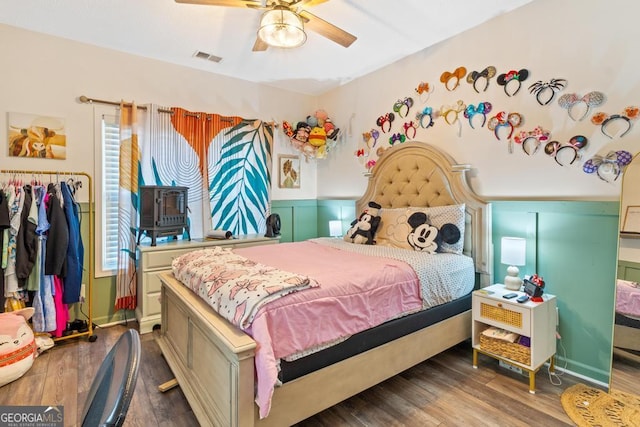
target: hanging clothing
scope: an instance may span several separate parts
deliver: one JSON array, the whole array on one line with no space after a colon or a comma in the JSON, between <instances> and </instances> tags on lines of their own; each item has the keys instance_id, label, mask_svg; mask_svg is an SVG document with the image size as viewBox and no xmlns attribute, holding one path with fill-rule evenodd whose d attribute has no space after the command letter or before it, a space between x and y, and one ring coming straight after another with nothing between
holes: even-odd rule
<instances>
[{"instance_id":1,"label":"hanging clothing","mask_svg":"<svg viewBox=\"0 0 640 427\"><path fill-rule=\"evenodd\" d=\"M39 281L39 291L34 300L34 308L41 307L41 312L35 312L32 318L35 332L54 332L57 328L57 324L56 307L53 295L55 293L53 277L45 275L45 268L44 264L46 256L47 240L47 236L50 225L47 218L46 208L49 196L44 190L44 188L40 188L38 192L38 224L36 231L40 240L39 262L36 268ZM38 302L36 307L35 299L40 299L41 302Z\"/></svg>"},{"instance_id":2,"label":"hanging clothing","mask_svg":"<svg viewBox=\"0 0 640 427\"><path fill-rule=\"evenodd\" d=\"M24 203L24 193L23 188L10 185L8 189L13 193L10 197L10 219L9 238L7 250L7 263L5 271L5 297L11 296L15 296L19 289L16 271L16 254L17 238L20 227L21 214Z\"/></svg>"},{"instance_id":3,"label":"hanging clothing","mask_svg":"<svg viewBox=\"0 0 640 427\"><path fill-rule=\"evenodd\" d=\"M55 291L54 300L55 304L56 320L56 327L52 334L55 337L61 337L66 329L69 319L69 315L68 306L63 303L63 297L64 293L62 279L58 276L47 276L52 278Z\"/></svg>"},{"instance_id":4,"label":"hanging clothing","mask_svg":"<svg viewBox=\"0 0 640 427\"><path fill-rule=\"evenodd\" d=\"M33 265L31 272L28 276L26 286L26 290L35 292L39 291L40 285L40 279L39 274L41 262L40 260L41 246L41 241L37 231L37 229L39 222L39 212L44 194L44 187L38 185L32 187L32 202L28 217L28 221L34 225L33 231L35 238L35 245L36 259Z\"/></svg>"},{"instance_id":5,"label":"hanging clothing","mask_svg":"<svg viewBox=\"0 0 640 427\"><path fill-rule=\"evenodd\" d=\"M67 222L55 184L49 184L47 191L48 195L47 206L47 219L50 225L46 244L45 275L54 275L62 277L66 277L66 268L67 248L69 240L69 232Z\"/></svg>"},{"instance_id":6,"label":"hanging clothing","mask_svg":"<svg viewBox=\"0 0 640 427\"><path fill-rule=\"evenodd\" d=\"M35 231L38 220L31 217L33 201L33 189L31 185L27 184L23 188L24 201L20 221L20 226L16 241L16 262L15 266L17 279L20 287L25 288L26 283L36 261L38 238Z\"/></svg>"},{"instance_id":7,"label":"hanging clothing","mask_svg":"<svg viewBox=\"0 0 640 427\"><path fill-rule=\"evenodd\" d=\"M63 199L64 211L68 226L69 237L66 255L67 270L64 279L64 295L63 302L67 304L79 302L82 282L84 255L84 250L80 230L79 212L78 205L73 196L71 188L65 182L61 182L61 191Z\"/></svg>"},{"instance_id":8,"label":"hanging clothing","mask_svg":"<svg viewBox=\"0 0 640 427\"><path fill-rule=\"evenodd\" d=\"M0 190L0 250L5 247L4 242L5 232L9 230L10 224L9 210L8 199L4 192L5 191ZM0 291L2 296L4 297L5 282L4 277L4 271L3 267L0 271ZM0 312L4 312L4 299L0 297ZM0 256L0 267L1 265L1 260L2 256Z\"/></svg>"}]
</instances>

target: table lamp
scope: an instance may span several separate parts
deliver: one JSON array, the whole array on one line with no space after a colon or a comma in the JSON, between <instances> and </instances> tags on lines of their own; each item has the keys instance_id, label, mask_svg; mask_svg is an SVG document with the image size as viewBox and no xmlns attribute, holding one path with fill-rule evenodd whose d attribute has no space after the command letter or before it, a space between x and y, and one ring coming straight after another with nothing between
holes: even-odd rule
<instances>
[{"instance_id":1,"label":"table lamp","mask_svg":"<svg viewBox=\"0 0 640 427\"><path fill-rule=\"evenodd\" d=\"M508 237L502 237L501 242L501 263L509 266L507 269L507 274L504 279L504 284L506 289L514 291L520 290L523 281L519 277L519 270L517 266L525 266L526 248L526 241L524 238Z\"/></svg>"},{"instance_id":2,"label":"table lamp","mask_svg":"<svg viewBox=\"0 0 640 427\"><path fill-rule=\"evenodd\" d=\"M331 237L340 237L342 234L342 222L339 220L333 220L329 221L329 233Z\"/></svg>"}]
</instances>

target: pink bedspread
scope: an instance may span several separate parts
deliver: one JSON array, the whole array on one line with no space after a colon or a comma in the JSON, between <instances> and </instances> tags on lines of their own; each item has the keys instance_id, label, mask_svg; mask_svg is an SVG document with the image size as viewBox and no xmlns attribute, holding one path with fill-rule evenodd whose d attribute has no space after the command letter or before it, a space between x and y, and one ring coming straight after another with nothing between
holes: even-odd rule
<instances>
[{"instance_id":1,"label":"pink bedspread","mask_svg":"<svg viewBox=\"0 0 640 427\"><path fill-rule=\"evenodd\" d=\"M397 260L342 251L328 246L308 241L234 249L236 253L254 261L308 277L318 282L319 287L297 292L271 302L259 310L247 332L259 344L255 358L257 377L257 389L256 402L260 409L260 417L266 417L270 409L272 395L278 380L278 360L302 350L318 346L378 325L398 316L419 310L422 306L419 281L415 272L408 264Z\"/></svg>"},{"instance_id":2,"label":"pink bedspread","mask_svg":"<svg viewBox=\"0 0 640 427\"><path fill-rule=\"evenodd\" d=\"M628 316L636 317L640 319L640 287L639 283L617 279L616 296L616 312Z\"/></svg>"}]
</instances>

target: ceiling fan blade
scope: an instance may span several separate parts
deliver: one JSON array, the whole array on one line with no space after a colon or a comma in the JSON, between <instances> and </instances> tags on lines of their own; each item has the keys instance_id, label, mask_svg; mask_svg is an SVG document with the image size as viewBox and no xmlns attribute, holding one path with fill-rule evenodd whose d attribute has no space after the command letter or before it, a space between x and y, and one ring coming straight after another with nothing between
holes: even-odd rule
<instances>
[{"instance_id":1,"label":"ceiling fan blade","mask_svg":"<svg viewBox=\"0 0 640 427\"><path fill-rule=\"evenodd\" d=\"M257 51L263 51L267 50L268 46L268 44L258 37L256 37L256 40L252 49L252 51L256 52Z\"/></svg>"},{"instance_id":2,"label":"ceiling fan blade","mask_svg":"<svg viewBox=\"0 0 640 427\"><path fill-rule=\"evenodd\" d=\"M304 10L298 13L300 17L304 20L305 29L311 30L345 47L349 47L357 38L357 37Z\"/></svg>"},{"instance_id":3,"label":"ceiling fan blade","mask_svg":"<svg viewBox=\"0 0 640 427\"><path fill-rule=\"evenodd\" d=\"M180 3L188 4L211 5L215 6L238 7L262 7L262 2L257 0L175 0L175 2Z\"/></svg>"},{"instance_id":4,"label":"ceiling fan blade","mask_svg":"<svg viewBox=\"0 0 640 427\"><path fill-rule=\"evenodd\" d=\"M330 0L300 0L299 2L295 3L296 7L298 5L301 7L312 7L326 2Z\"/></svg>"}]
</instances>

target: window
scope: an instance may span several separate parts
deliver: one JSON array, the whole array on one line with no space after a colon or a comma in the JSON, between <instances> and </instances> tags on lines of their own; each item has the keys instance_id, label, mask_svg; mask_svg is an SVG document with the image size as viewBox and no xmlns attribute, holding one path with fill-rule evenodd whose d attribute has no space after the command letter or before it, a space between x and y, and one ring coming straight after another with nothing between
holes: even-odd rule
<instances>
[{"instance_id":1,"label":"window","mask_svg":"<svg viewBox=\"0 0 640 427\"><path fill-rule=\"evenodd\" d=\"M118 234L118 203L119 181L119 146L120 142L118 118L110 115L103 115L101 123L102 147L102 172L101 176L102 192L102 203L100 215L103 220L101 231L102 250L101 261L102 270L115 270L117 266Z\"/></svg>"}]
</instances>

